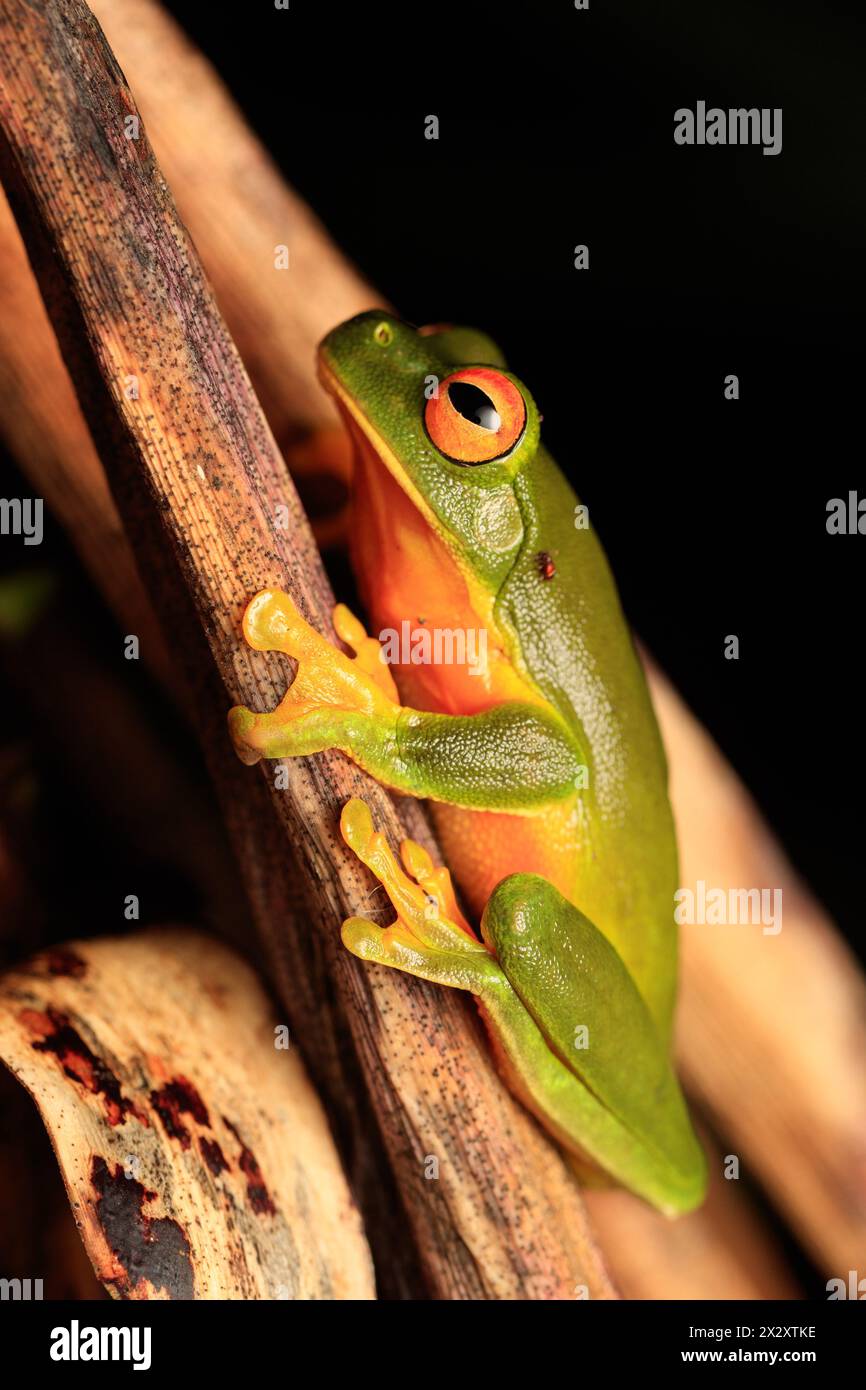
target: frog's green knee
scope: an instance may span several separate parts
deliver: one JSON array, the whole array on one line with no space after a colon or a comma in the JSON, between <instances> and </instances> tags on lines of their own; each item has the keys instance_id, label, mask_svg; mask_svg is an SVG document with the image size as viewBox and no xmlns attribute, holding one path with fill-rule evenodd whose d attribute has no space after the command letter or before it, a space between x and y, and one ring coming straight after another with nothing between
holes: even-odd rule
<instances>
[{"instance_id":1,"label":"frog's green knee","mask_svg":"<svg viewBox=\"0 0 866 1390\"><path fill-rule=\"evenodd\" d=\"M570 1147L670 1214L689 1210L702 1200L706 1183L706 1167L669 1054L667 1039L660 1035L639 990L617 951L593 922L546 880L531 874L514 874L503 880L493 892L483 915L482 934L513 990L520 1007L501 1010L496 1022L530 1105Z\"/></svg>"}]
</instances>

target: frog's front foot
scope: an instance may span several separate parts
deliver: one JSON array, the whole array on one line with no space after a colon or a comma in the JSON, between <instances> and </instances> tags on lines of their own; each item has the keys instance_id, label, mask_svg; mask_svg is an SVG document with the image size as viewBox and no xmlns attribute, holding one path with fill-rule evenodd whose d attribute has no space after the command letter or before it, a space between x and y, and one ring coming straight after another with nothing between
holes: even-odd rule
<instances>
[{"instance_id":1,"label":"frog's front foot","mask_svg":"<svg viewBox=\"0 0 866 1390\"><path fill-rule=\"evenodd\" d=\"M345 749L352 741L363 741L366 723L375 722L380 733L392 725L399 710L397 692L390 671L381 658L381 646L343 604L335 606L333 617L335 632L356 654L351 658L330 643L305 621L289 596L280 590L262 590L251 600L244 614L243 627L247 643L258 651L281 651L298 661L298 673L280 704L272 712L258 713L239 705L229 712L229 728L237 754L247 764L262 759L312 754L333 747Z\"/></svg>"},{"instance_id":2,"label":"frog's front foot","mask_svg":"<svg viewBox=\"0 0 866 1390\"><path fill-rule=\"evenodd\" d=\"M398 919L384 928L361 916L348 919L341 928L344 945L359 958L387 965L435 982L479 993L501 973L491 952L472 932L456 902L448 869L434 867L428 852L408 838L401 845L402 868L381 832L376 831L367 804L354 798L345 804L341 818L341 830L344 840L384 888Z\"/></svg>"}]
</instances>

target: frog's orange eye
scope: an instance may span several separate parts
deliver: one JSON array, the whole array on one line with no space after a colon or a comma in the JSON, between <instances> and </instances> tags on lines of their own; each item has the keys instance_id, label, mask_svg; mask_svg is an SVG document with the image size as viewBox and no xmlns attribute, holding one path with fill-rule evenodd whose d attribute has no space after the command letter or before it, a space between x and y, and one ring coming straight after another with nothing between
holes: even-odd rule
<instances>
[{"instance_id":1,"label":"frog's orange eye","mask_svg":"<svg viewBox=\"0 0 866 1390\"><path fill-rule=\"evenodd\" d=\"M526 422L526 408L522 395L512 382L494 367L469 367L458 370L439 383L438 394L428 400L425 409L425 425L432 443L449 459L462 464L473 465L493 460L507 453L520 438Z\"/></svg>"}]
</instances>

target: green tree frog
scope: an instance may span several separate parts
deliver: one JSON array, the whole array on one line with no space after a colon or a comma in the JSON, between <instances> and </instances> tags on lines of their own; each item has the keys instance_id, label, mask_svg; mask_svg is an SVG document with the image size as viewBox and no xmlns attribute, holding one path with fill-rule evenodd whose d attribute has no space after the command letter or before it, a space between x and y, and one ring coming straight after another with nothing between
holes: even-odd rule
<instances>
[{"instance_id":1,"label":"green tree frog","mask_svg":"<svg viewBox=\"0 0 866 1390\"><path fill-rule=\"evenodd\" d=\"M300 663L295 680L274 712L230 711L234 747L247 763L339 749L390 789L430 800L440 841L470 915L481 919L479 937L459 909L447 868L436 868L420 845L406 841L398 862L361 800L349 801L341 818L342 836L387 890L397 920L385 928L359 916L343 924L343 942L358 957L475 995L501 1072L514 1093L569 1152L585 1180L615 1180L671 1216L697 1206L705 1193L706 1168L669 1055L678 963L674 905L678 866L664 752L641 668L601 546L578 499L541 442L537 404L489 338L473 330L444 326L420 330L375 310L335 328L319 346L319 377L334 398L355 445L350 536L353 567L375 638L340 604L333 624L349 655L307 625L286 594L269 589L253 597L244 619L245 636L253 648L286 652Z\"/></svg>"}]
</instances>

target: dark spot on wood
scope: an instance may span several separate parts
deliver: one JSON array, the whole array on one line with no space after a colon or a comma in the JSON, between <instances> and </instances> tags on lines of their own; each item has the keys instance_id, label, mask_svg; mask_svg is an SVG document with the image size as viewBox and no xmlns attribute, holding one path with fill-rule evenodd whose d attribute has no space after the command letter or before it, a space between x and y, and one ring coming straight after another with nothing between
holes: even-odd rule
<instances>
[{"instance_id":1,"label":"dark spot on wood","mask_svg":"<svg viewBox=\"0 0 866 1390\"><path fill-rule=\"evenodd\" d=\"M190 1300L194 1297L194 1278L189 1240L179 1223L169 1217L153 1218L144 1210L145 1203L155 1200L156 1194L147 1190L135 1179L126 1177L121 1165L115 1165L113 1174L103 1157L94 1155L91 1167L91 1181L97 1196L96 1215L110 1248L125 1272L123 1276L112 1280L121 1294L129 1294L146 1281L156 1290L165 1290L171 1299Z\"/></svg>"},{"instance_id":2,"label":"dark spot on wood","mask_svg":"<svg viewBox=\"0 0 866 1390\"><path fill-rule=\"evenodd\" d=\"M218 1143L201 1135L199 1142L202 1155L213 1176L218 1176L225 1171L229 1171L229 1165Z\"/></svg>"},{"instance_id":3,"label":"dark spot on wood","mask_svg":"<svg viewBox=\"0 0 866 1390\"><path fill-rule=\"evenodd\" d=\"M66 1075L80 1084L91 1094L103 1096L107 1120L113 1126L119 1125L130 1114L146 1125L148 1122L131 1101L123 1096L119 1081L105 1061L94 1053L71 1023L68 1017L51 1007L44 1013L26 1009L18 1019L36 1039L32 1044L35 1050L56 1055Z\"/></svg>"},{"instance_id":4,"label":"dark spot on wood","mask_svg":"<svg viewBox=\"0 0 866 1390\"><path fill-rule=\"evenodd\" d=\"M253 1153L243 1141L237 1129L227 1118L223 1117L226 1125L241 1147L239 1165L247 1181L247 1195L251 1208L259 1215L276 1215L276 1209L267 1188L259 1165Z\"/></svg>"},{"instance_id":5,"label":"dark spot on wood","mask_svg":"<svg viewBox=\"0 0 866 1390\"><path fill-rule=\"evenodd\" d=\"M179 1076L158 1090L151 1092L151 1101L158 1114L169 1137L178 1141L183 1149L188 1149L191 1141L189 1130L181 1117L188 1114L199 1124L209 1128L210 1124L208 1112L197 1090L187 1078Z\"/></svg>"},{"instance_id":6,"label":"dark spot on wood","mask_svg":"<svg viewBox=\"0 0 866 1390\"><path fill-rule=\"evenodd\" d=\"M63 947L55 947L42 954L42 958L45 962L48 973L54 976L66 976L81 979L87 972L87 962L73 950Z\"/></svg>"}]
</instances>

